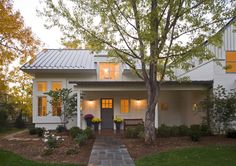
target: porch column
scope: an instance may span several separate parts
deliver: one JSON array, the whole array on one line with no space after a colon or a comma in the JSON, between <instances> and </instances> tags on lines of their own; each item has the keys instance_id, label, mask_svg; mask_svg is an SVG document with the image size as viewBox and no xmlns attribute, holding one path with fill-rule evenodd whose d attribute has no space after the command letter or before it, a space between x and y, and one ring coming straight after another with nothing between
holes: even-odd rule
<instances>
[{"instance_id":1,"label":"porch column","mask_svg":"<svg viewBox=\"0 0 236 166\"><path fill-rule=\"evenodd\" d=\"M79 89L77 92L77 127L81 128L81 116L80 103L81 102L80 99L81 99L80 96L81 92Z\"/></svg>"},{"instance_id":2,"label":"porch column","mask_svg":"<svg viewBox=\"0 0 236 166\"><path fill-rule=\"evenodd\" d=\"M158 108L158 104L157 102L155 109L155 128L158 128L158 111L159 113Z\"/></svg>"}]
</instances>

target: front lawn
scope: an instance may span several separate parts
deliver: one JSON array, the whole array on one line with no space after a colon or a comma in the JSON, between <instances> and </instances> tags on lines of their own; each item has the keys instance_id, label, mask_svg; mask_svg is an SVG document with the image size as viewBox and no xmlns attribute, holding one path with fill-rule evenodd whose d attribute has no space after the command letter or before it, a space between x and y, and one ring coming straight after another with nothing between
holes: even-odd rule
<instances>
[{"instance_id":1,"label":"front lawn","mask_svg":"<svg viewBox=\"0 0 236 166\"><path fill-rule=\"evenodd\" d=\"M30 160L25 159L22 157L11 152L6 151L2 150L0 150L0 161L1 165L8 166L78 166L80 165L72 164L57 164L43 163L37 162Z\"/></svg>"},{"instance_id":2,"label":"front lawn","mask_svg":"<svg viewBox=\"0 0 236 166\"><path fill-rule=\"evenodd\" d=\"M232 166L236 165L236 147L235 145L229 146L212 146L202 147L188 148L180 150L176 150L168 152L164 152L157 154L151 155L141 158L136 161L136 165L139 166L151 166L155 165L162 166Z\"/></svg>"}]
</instances>

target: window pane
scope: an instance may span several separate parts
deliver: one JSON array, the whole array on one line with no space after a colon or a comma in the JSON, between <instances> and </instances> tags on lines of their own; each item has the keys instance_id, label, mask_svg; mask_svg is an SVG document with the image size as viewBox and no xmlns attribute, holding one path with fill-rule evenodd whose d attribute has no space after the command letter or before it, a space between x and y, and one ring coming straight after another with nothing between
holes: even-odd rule
<instances>
[{"instance_id":1,"label":"window pane","mask_svg":"<svg viewBox=\"0 0 236 166\"><path fill-rule=\"evenodd\" d=\"M99 66L99 76L100 80L118 80L120 75L119 72L120 74L120 68L119 64L113 63L100 63Z\"/></svg>"},{"instance_id":2,"label":"window pane","mask_svg":"<svg viewBox=\"0 0 236 166\"><path fill-rule=\"evenodd\" d=\"M113 104L112 99L102 99L102 108L113 108Z\"/></svg>"},{"instance_id":3,"label":"window pane","mask_svg":"<svg viewBox=\"0 0 236 166\"><path fill-rule=\"evenodd\" d=\"M46 116L47 114L47 98L45 97L38 97L38 116Z\"/></svg>"},{"instance_id":4,"label":"window pane","mask_svg":"<svg viewBox=\"0 0 236 166\"><path fill-rule=\"evenodd\" d=\"M58 81L60 82L52 82L52 90L54 91L62 89L62 82Z\"/></svg>"},{"instance_id":5,"label":"window pane","mask_svg":"<svg viewBox=\"0 0 236 166\"><path fill-rule=\"evenodd\" d=\"M226 61L236 61L236 51L227 51L226 54Z\"/></svg>"},{"instance_id":6,"label":"window pane","mask_svg":"<svg viewBox=\"0 0 236 166\"><path fill-rule=\"evenodd\" d=\"M129 111L129 100L127 99L121 99L121 100L120 104L121 102L120 108L120 112L123 113L128 113Z\"/></svg>"},{"instance_id":7,"label":"window pane","mask_svg":"<svg viewBox=\"0 0 236 166\"><path fill-rule=\"evenodd\" d=\"M47 90L47 82L37 82L37 90L40 92L46 92Z\"/></svg>"},{"instance_id":8,"label":"window pane","mask_svg":"<svg viewBox=\"0 0 236 166\"><path fill-rule=\"evenodd\" d=\"M52 116L53 115L54 116L60 116L61 114L62 107L62 103L60 102L58 103L53 104L52 110L53 110Z\"/></svg>"}]
</instances>

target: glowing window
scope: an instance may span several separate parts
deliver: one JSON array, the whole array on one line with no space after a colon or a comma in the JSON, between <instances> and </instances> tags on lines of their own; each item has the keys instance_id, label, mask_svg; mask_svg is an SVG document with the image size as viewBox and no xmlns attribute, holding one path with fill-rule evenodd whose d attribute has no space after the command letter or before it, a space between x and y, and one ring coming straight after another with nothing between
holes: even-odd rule
<instances>
[{"instance_id":1,"label":"glowing window","mask_svg":"<svg viewBox=\"0 0 236 166\"><path fill-rule=\"evenodd\" d=\"M107 108L113 108L113 103L112 99L102 99L102 109Z\"/></svg>"},{"instance_id":2,"label":"glowing window","mask_svg":"<svg viewBox=\"0 0 236 166\"><path fill-rule=\"evenodd\" d=\"M52 115L55 116L60 116L61 114L62 107L62 103L60 102L56 103L54 103L52 107Z\"/></svg>"},{"instance_id":3,"label":"glowing window","mask_svg":"<svg viewBox=\"0 0 236 166\"><path fill-rule=\"evenodd\" d=\"M230 73L235 72L236 72L236 51L232 52L234 51L227 51L226 54L226 72Z\"/></svg>"},{"instance_id":4,"label":"glowing window","mask_svg":"<svg viewBox=\"0 0 236 166\"><path fill-rule=\"evenodd\" d=\"M38 97L38 116L46 116L47 114L47 97Z\"/></svg>"},{"instance_id":5,"label":"glowing window","mask_svg":"<svg viewBox=\"0 0 236 166\"><path fill-rule=\"evenodd\" d=\"M58 81L56 82L52 82L52 90L54 91L62 89L62 82Z\"/></svg>"},{"instance_id":6,"label":"glowing window","mask_svg":"<svg viewBox=\"0 0 236 166\"><path fill-rule=\"evenodd\" d=\"M100 80L119 80L120 78L120 68L119 64L115 63L100 63L99 66L99 76Z\"/></svg>"},{"instance_id":7,"label":"glowing window","mask_svg":"<svg viewBox=\"0 0 236 166\"><path fill-rule=\"evenodd\" d=\"M129 111L129 100L127 99L121 99L120 102L120 112L123 113L128 113Z\"/></svg>"},{"instance_id":8,"label":"glowing window","mask_svg":"<svg viewBox=\"0 0 236 166\"><path fill-rule=\"evenodd\" d=\"M46 92L47 90L47 82L37 82L37 90L40 92Z\"/></svg>"}]
</instances>

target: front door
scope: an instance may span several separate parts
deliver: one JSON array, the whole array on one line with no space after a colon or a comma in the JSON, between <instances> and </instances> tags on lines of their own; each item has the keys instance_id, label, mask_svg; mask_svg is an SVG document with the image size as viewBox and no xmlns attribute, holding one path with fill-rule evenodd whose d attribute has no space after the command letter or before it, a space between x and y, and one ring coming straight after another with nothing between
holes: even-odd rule
<instances>
[{"instance_id":1,"label":"front door","mask_svg":"<svg viewBox=\"0 0 236 166\"><path fill-rule=\"evenodd\" d=\"M104 98L102 99L101 100L101 120L102 118L101 127L103 129L113 129L113 99L109 98Z\"/></svg>"}]
</instances>

